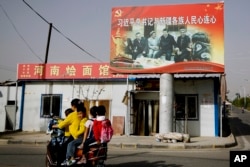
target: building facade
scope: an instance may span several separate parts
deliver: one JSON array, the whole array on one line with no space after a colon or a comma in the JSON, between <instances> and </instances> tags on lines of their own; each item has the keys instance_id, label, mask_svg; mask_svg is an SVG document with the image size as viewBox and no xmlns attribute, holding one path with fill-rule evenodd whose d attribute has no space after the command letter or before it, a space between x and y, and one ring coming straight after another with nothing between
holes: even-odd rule
<instances>
[{"instance_id":1,"label":"building facade","mask_svg":"<svg viewBox=\"0 0 250 167\"><path fill-rule=\"evenodd\" d=\"M161 115L160 110L160 74L152 75L140 74L142 75L128 75L127 78L119 79L108 79L103 78L99 79L65 80L20 80L16 86L1 86L0 109L1 118L0 131L12 130L35 131L46 131L48 122L53 114L64 117L64 110L70 107L70 103L73 98L78 98L84 101L85 107L88 108L94 105L104 105L107 110L107 116L112 122L118 134L149 136L159 132L160 127L166 124L160 120ZM215 74L202 75L196 74L173 74L173 87L172 108L170 121L173 132L187 133L193 136L220 136L220 95L219 91L220 87L219 75ZM11 123L8 109L12 110ZM15 106L17 110L13 113Z\"/></svg>"}]
</instances>

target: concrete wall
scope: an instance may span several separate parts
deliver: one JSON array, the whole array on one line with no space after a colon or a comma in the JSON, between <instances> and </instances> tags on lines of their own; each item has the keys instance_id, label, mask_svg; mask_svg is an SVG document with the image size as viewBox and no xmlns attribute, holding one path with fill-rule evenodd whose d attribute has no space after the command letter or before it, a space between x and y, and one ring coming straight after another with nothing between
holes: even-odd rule
<instances>
[{"instance_id":1,"label":"concrete wall","mask_svg":"<svg viewBox=\"0 0 250 167\"><path fill-rule=\"evenodd\" d=\"M5 131L6 115L5 106L7 103L7 88L5 85L4 87L0 87L0 96L1 94L0 99L0 132L1 132Z\"/></svg>"},{"instance_id":2,"label":"concrete wall","mask_svg":"<svg viewBox=\"0 0 250 167\"><path fill-rule=\"evenodd\" d=\"M208 79L204 80L195 80L191 81L185 80L178 80L174 82L174 88L175 94L198 94L198 109L199 111L198 116L199 120L189 120L187 125L188 127L188 133L192 136L213 136L215 135L214 108L214 87L213 80L211 79ZM177 121L177 131L182 132L183 130L184 125L184 121Z\"/></svg>"},{"instance_id":3,"label":"concrete wall","mask_svg":"<svg viewBox=\"0 0 250 167\"><path fill-rule=\"evenodd\" d=\"M23 131L46 131L49 118L40 118L41 106L41 94L63 94L62 99L63 97L62 103L61 116L64 117L63 111L70 107L70 103L73 98L87 99L92 100L110 100L110 120L114 116L125 116L126 112L126 106L122 102L123 97L127 89L126 83L118 84L113 84L110 82L74 82L76 83L70 82L49 82L51 83L45 82L43 83L41 82L26 83L25 96L25 100L23 120Z\"/></svg>"},{"instance_id":4,"label":"concrete wall","mask_svg":"<svg viewBox=\"0 0 250 167\"><path fill-rule=\"evenodd\" d=\"M6 111L5 107L6 107L8 101L16 101L17 99L17 110L14 117L15 117L13 121L14 121L14 125L13 130L15 130L19 129L20 110L21 100L21 92L22 88L21 86L15 87L17 86L0 86L0 132L4 132L6 127Z\"/></svg>"},{"instance_id":5,"label":"concrete wall","mask_svg":"<svg viewBox=\"0 0 250 167\"><path fill-rule=\"evenodd\" d=\"M25 88L25 93L22 131L46 131L49 118L40 118L41 106L41 94L62 94L62 102L61 115L64 116L63 111L69 107L70 107L70 103L73 98L103 100L110 100L110 119L112 120L113 116L125 116L125 129L127 128L128 120L126 120L128 114L126 105L122 103L125 92L132 89L131 85L127 86L127 82L120 82L116 83L108 82L75 82L71 81L69 82L63 81L61 82L27 82ZM188 121L188 133L192 136L215 136L214 107L214 84L212 79L192 80L180 80L174 80L174 94L198 94L198 108L199 112L198 115L199 119ZM8 100L15 100L16 92L16 87L1 86L0 89L1 93L0 102L0 132L4 131L6 118L5 106ZM20 128L20 107L22 87L18 87L18 109L16 115L16 129ZM177 130L181 131L183 127L184 121L177 121ZM100 90L104 90L99 95Z\"/></svg>"},{"instance_id":6,"label":"concrete wall","mask_svg":"<svg viewBox=\"0 0 250 167\"><path fill-rule=\"evenodd\" d=\"M41 97L41 94L47 93L51 93L49 91L49 86L43 83L27 83L25 87L25 95L23 115L23 131L37 131L44 130L47 124L47 121L49 120L43 119L45 118L40 119Z\"/></svg>"}]
</instances>

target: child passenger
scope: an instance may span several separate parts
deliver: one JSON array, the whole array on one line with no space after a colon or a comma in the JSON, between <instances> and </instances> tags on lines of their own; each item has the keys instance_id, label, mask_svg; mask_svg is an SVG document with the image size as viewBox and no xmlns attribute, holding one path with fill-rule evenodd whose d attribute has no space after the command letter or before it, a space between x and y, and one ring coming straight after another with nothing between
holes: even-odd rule
<instances>
[{"instance_id":1,"label":"child passenger","mask_svg":"<svg viewBox=\"0 0 250 167\"><path fill-rule=\"evenodd\" d=\"M105 115L106 111L105 106L101 105L102 106L98 106L97 115L97 117L95 121L94 120L93 129L94 137L98 145L99 144L100 144L104 141L101 141L101 133L104 119L105 120L107 120L108 124L112 125L111 124L110 121L107 119L106 119Z\"/></svg>"},{"instance_id":2,"label":"child passenger","mask_svg":"<svg viewBox=\"0 0 250 167\"><path fill-rule=\"evenodd\" d=\"M58 124L51 127L56 128L62 129L66 128L70 129L69 130L70 137L58 148L58 156L57 165L60 166L61 164L65 159L65 151L66 153L68 143L77 138L78 137L76 133L78 129L80 122L80 121L77 114L77 106L84 106L84 104L80 99L76 98L71 101L71 109L74 111L68 115L65 119Z\"/></svg>"},{"instance_id":3,"label":"child passenger","mask_svg":"<svg viewBox=\"0 0 250 167\"><path fill-rule=\"evenodd\" d=\"M77 107L77 114L80 121L79 127L77 132L76 133L77 138L76 138L68 144L67 149L66 156L66 160L61 164L64 165L70 166L76 163L75 157L76 147L80 145L83 139L83 135L85 131L85 126L84 126L87 120L86 115L86 107L85 109L84 105L80 105L78 106Z\"/></svg>"},{"instance_id":4,"label":"child passenger","mask_svg":"<svg viewBox=\"0 0 250 167\"><path fill-rule=\"evenodd\" d=\"M54 129L52 128L54 124L55 125L63 121L63 119L57 116L53 116L51 120L50 120L48 124L48 128L46 134L52 134ZM74 111L70 108L69 108L67 109L66 109L64 113L65 113L65 117L66 117L71 113ZM69 129L67 128L64 129L65 136L70 136Z\"/></svg>"},{"instance_id":5,"label":"child passenger","mask_svg":"<svg viewBox=\"0 0 250 167\"><path fill-rule=\"evenodd\" d=\"M92 131L93 125L93 123L96 118L97 110L97 106L93 106L92 108L91 106L90 112L89 119L85 124L85 129L86 127L83 139L81 145L78 146L79 149L83 149L83 153L82 158L76 163L79 164L86 164L86 156L85 158L87 151L88 153L88 148L89 144L94 143L95 141L95 139L93 135L93 129Z\"/></svg>"},{"instance_id":6,"label":"child passenger","mask_svg":"<svg viewBox=\"0 0 250 167\"><path fill-rule=\"evenodd\" d=\"M64 130L58 129L59 128L53 129L52 126L57 124L63 121L63 119L53 117L53 119L49 122L48 127L48 131L49 131L51 135L51 140L48 146L48 150L49 149L53 160L56 160L54 161L59 162L62 157L60 155L59 151L59 147L61 148L63 144L64 143L69 139L71 135L70 134L68 127L65 127ZM70 108L69 108L65 110L65 115L66 117L71 113L74 111ZM51 130L53 132L50 132Z\"/></svg>"}]
</instances>

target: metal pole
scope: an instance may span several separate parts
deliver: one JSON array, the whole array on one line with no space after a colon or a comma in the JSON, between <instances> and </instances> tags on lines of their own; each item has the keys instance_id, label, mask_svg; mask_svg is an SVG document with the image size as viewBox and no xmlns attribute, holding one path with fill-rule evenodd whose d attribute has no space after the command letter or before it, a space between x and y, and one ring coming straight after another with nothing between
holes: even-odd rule
<instances>
[{"instance_id":1,"label":"metal pole","mask_svg":"<svg viewBox=\"0 0 250 167\"><path fill-rule=\"evenodd\" d=\"M185 98L185 115L184 128L184 133L187 134L188 132L187 124L188 118L188 101L186 96Z\"/></svg>"},{"instance_id":2,"label":"metal pole","mask_svg":"<svg viewBox=\"0 0 250 167\"><path fill-rule=\"evenodd\" d=\"M75 85L74 79L73 78L72 85L72 100L74 97Z\"/></svg>"},{"instance_id":3,"label":"metal pole","mask_svg":"<svg viewBox=\"0 0 250 167\"><path fill-rule=\"evenodd\" d=\"M222 113L223 107L221 103L221 96L220 98L220 137L223 137L222 132L222 128L223 130L222 125L223 127L222 121L222 117L223 111Z\"/></svg>"},{"instance_id":4,"label":"metal pole","mask_svg":"<svg viewBox=\"0 0 250 167\"><path fill-rule=\"evenodd\" d=\"M48 37L46 50L45 61L44 63L47 64L48 56L49 49L50 43L51 33L52 27L52 23L50 23L49 32Z\"/></svg>"},{"instance_id":5,"label":"metal pole","mask_svg":"<svg viewBox=\"0 0 250 167\"><path fill-rule=\"evenodd\" d=\"M243 93L244 103L243 107L245 110L246 104L246 100L245 87L244 86L240 86L243 88Z\"/></svg>"},{"instance_id":6,"label":"metal pole","mask_svg":"<svg viewBox=\"0 0 250 167\"><path fill-rule=\"evenodd\" d=\"M127 84L126 82L127 86L127 97L128 95L127 99L128 97L127 101L128 100L127 106L127 110L126 114L127 113L125 118L126 122L125 120L126 123L125 128L125 133L128 137L129 136L131 132L130 131L130 126L131 128L130 122L131 124L130 118L131 120L130 115L130 111L131 113L130 108L130 97L129 93L130 95L129 90L129 75L127 75L127 81L126 79Z\"/></svg>"},{"instance_id":7,"label":"metal pole","mask_svg":"<svg viewBox=\"0 0 250 167\"><path fill-rule=\"evenodd\" d=\"M243 87L244 91L244 110L246 107L246 98L245 87Z\"/></svg>"},{"instance_id":8,"label":"metal pole","mask_svg":"<svg viewBox=\"0 0 250 167\"><path fill-rule=\"evenodd\" d=\"M16 128L16 115L18 104L17 106L18 96L18 81L16 81L16 89L15 102L15 114L14 118L15 120L13 122L13 130L17 129Z\"/></svg>"}]
</instances>

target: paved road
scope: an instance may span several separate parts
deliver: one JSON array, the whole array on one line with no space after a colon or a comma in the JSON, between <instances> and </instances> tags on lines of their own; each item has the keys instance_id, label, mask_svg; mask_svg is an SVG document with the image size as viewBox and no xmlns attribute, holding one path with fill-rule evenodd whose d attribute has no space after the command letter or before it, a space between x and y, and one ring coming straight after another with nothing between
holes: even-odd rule
<instances>
[{"instance_id":1,"label":"paved road","mask_svg":"<svg viewBox=\"0 0 250 167\"><path fill-rule=\"evenodd\" d=\"M214 167L212 166L229 167L229 150L224 148L225 149L209 150L197 150L159 151L154 151L151 149L142 149L138 150L134 149L128 150L123 150L117 149L109 150L108 159L106 162L107 167L156 167L200 167L202 163L202 167ZM14 145L0 145L0 166L6 167L10 166L27 167L45 167L45 147L41 145L27 145L18 144Z\"/></svg>"},{"instance_id":2,"label":"paved road","mask_svg":"<svg viewBox=\"0 0 250 167\"><path fill-rule=\"evenodd\" d=\"M232 123L231 128L232 132L236 138L236 139L238 143L238 149L243 150L250 150L250 113L249 111L242 113L240 109L236 108L233 108L233 112L232 110L231 113L229 117L230 119L229 121Z\"/></svg>"},{"instance_id":3,"label":"paved road","mask_svg":"<svg viewBox=\"0 0 250 167\"><path fill-rule=\"evenodd\" d=\"M29 145L24 145L18 144L16 145L0 145L0 166L3 167L45 167L45 148L47 147L40 145L41 146Z\"/></svg>"},{"instance_id":4,"label":"paved road","mask_svg":"<svg viewBox=\"0 0 250 167\"><path fill-rule=\"evenodd\" d=\"M214 151L208 150L199 150L193 151L189 150L175 151L165 151L161 152L157 151L152 152L144 151L127 151L123 152L115 151L111 152L110 157L107 162L108 166L113 167L142 166L148 167L146 166L158 167L201 167L199 166L206 167L214 167L212 166L229 167L229 152L226 148L222 150L218 150Z\"/></svg>"},{"instance_id":5,"label":"paved road","mask_svg":"<svg viewBox=\"0 0 250 167\"><path fill-rule=\"evenodd\" d=\"M250 150L250 112L243 113L242 114L240 110L236 109L229 115L230 120L233 124L231 127L234 134L237 140L238 144L236 147L226 148L210 149L206 149L170 150L165 150L143 149L122 149L117 148L109 149L109 155L108 159L106 163L108 167L125 167L129 166L134 167L139 166L152 167L150 166L163 167L197 167L195 166L210 167L216 166L225 167L229 167L229 156L230 150ZM34 145L13 144L9 145L0 145L0 166L9 167L7 166L30 167L41 167L45 166L45 145Z\"/></svg>"}]
</instances>

